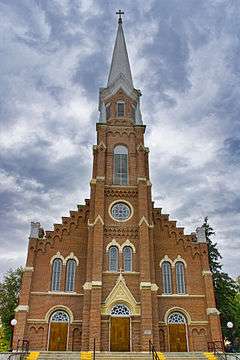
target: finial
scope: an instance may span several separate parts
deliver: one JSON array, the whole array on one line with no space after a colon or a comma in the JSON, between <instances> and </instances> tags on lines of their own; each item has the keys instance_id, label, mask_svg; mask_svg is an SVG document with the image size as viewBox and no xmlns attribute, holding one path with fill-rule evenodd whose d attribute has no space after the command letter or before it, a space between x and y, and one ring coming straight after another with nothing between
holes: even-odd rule
<instances>
[{"instance_id":1,"label":"finial","mask_svg":"<svg viewBox=\"0 0 240 360\"><path fill-rule=\"evenodd\" d=\"M122 23L122 19L121 15L125 14L124 13L123 11L119 10L119 11L115 13L118 15L119 15L118 24L121 24Z\"/></svg>"}]
</instances>

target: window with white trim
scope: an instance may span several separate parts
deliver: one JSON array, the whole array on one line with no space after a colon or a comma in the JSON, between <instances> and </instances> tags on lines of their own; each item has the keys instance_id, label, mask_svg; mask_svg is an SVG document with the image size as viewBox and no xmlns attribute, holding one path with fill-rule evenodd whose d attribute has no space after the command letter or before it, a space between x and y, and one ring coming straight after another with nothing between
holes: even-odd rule
<instances>
[{"instance_id":1,"label":"window with white trim","mask_svg":"<svg viewBox=\"0 0 240 360\"><path fill-rule=\"evenodd\" d=\"M115 246L111 246L109 249L109 271L117 272L118 270L118 248Z\"/></svg>"},{"instance_id":2,"label":"window with white trim","mask_svg":"<svg viewBox=\"0 0 240 360\"><path fill-rule=\"evenodd\" d=\"M168 261L164 261L162 264L162 268L163 284L163 293L166 294L172 294L172 278L171 269L171 265Z\"/></svg>"},{"instance_id":3,"label":"window with white trim","mask_svg":"<svg viewBox=\"0 0 240 360\"><path fill-rule=\"evenodd\" d=\"M62 268L62 260L58 258L55 258L52 265L52 279L51 290L54 291L60 291L61 274Z\"/></svg>"},{"instance_id":4,"label":"window with white trim","mask_svg":"<svg viewBox=\"0 0 240 360\"><path fill-rule=\"evenodd\" d=\"M124 117L125 109L125 103L123 102L117 102L117 117Z\"/></svg>"},{"instance_id":5,"label":"window with white trim","mask_svg":"<svg viewBox=\"0 0 240 360\"><path fill-rule=\"evenodd\" d=\"M176 273L176 277L177 293L180 294L184 294L186 293L185 276L185 271L183 262L179 261L177 261L175 265Z\"/></svg>"},{"instance_id":6,"label":"window with white trim","mask_svg":"<svg viewBox=\"0 0 240 360\"><path fill-rule=\"evenodd\" d=\"M53 322L69 322L69 316L65 311L59 310L57 311L55 311L52 315L50 321Z\"/></svg>"},{"instance_id":7,"label":"window with white trim","mask_svg":"<svg viewBox=\"0 0 240 360\"><path fill-rule=\"evenodd\" d=\"M174 312L170 314L168 318L168 324L186 324L186 319L184 315L182 313L178 312Z\"/></svg>"},{"instance_id":8,"label":"window with white trim","mask_svg":"<svg viewBox=\"0 0 240 360\"><path fill-rule=\"evenodd\" d=\"M113 183L117 185L127 185L128 183L128 148L125 146L121 145L117 145L114 149L114 166Z\"/></svg>"},{"instance_id":9,"label":"window with white trim","mask_svg":"<svg viewBox=\"0 0 240 360\"><path fill-rule=\"evenodd\" d=\"M124 271L129 272L133 271L132 270L132 248L129 246L125 246L123 249L123 253L124 267Z\"/></svg>"},{"instance_id":10,"label":"window with white trim","mask_svg":"<svg viewBox=\"0 0 240 360\"><path fill-rule=\"evenodd\" d=\"M71 292L75 290L75 280L76 266L76 262L74 259L70 259L67 261L66 274L66 280L65 291L67 292Z\"/></svg>"}]
</instances>

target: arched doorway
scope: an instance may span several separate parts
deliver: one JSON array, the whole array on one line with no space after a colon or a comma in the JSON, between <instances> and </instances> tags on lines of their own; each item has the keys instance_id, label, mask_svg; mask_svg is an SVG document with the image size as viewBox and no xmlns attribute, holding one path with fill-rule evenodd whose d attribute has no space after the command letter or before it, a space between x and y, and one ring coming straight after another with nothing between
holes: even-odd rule
<instances>
[{"instance_id":1,"label":"arched doorway","mask_svg":"<svg viewBox=\"0 0 240 360\"><path fill-rule=\"evenodd\" d=\"M168 317L168 323L169 339L170 351L173 352L187 352L188 350L187 328L187 322L185 317L182 313L178 312L172 312Z\"/></svg>"},{"instance_id":2,"label":"arched doorway","mask_svg":"<svg viewBox=\"0 0 240 360\"><path fill-rule=\"evenodd\" d=\"M62 310L58 310L53 313L50 318L49 327L49 343L48 350L51 351L63 351L67 350L68 333L69 329L69 316L66 312Z\"/></svg>"},{"instance_id":3,"label":"arched doorway","mask_svg":"<svg viewBox=\"0 0 240 360\"><path fill-rule=\"evenodd\" d=\"M110 351L117 351L121 352L126 351L130 351L130 315L131 315L130 311L126 305L122 304L117 304L112 308L111 312L110 327Z\"/></svg>"}]
</instances>

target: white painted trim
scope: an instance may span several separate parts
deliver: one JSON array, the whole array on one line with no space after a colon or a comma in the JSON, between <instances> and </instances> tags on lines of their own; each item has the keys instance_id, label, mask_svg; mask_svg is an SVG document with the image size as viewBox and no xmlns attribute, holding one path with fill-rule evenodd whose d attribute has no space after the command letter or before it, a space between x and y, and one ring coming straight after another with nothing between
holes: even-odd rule
<instances>
[{"instance_id":1,"label":"white painted trim","mask_svg":"<svg viewBox=\"0 0 240 360\"><path fill-rule=\"evenodd\" d=\"M33 272L34 271L34 267L24 267L23 270L25 272Z\"/></svg>"},{"instance_id":2,"label":"white painted trim","mask_svg":"<svg viewBox=\"0 0 240 360\"><path fill-rule=\"evenodd\" d=\"M106 253L108 253L110 247L112 246L116 246L118 249L120 253L121 251L121 245L114 239L112 239L112 241L108 243L107 247L106 248Z\"/></svg>"},{"instance_id":3,"label":"white painted trim","mask_svg":"<svg viewBox=\"0 0 240 360\"><path fill-rule=\"evenodd\" d=\"M209 270L203 270L202 273L203 278L205 276L212 276L212 272Z\"/></svg>"},{"instance_id":4,"label":"white painted trim","mask_svg":"<svg viewBox=\"0 0 240 360\"><path fill-rule=\"evenodd\" d=\"M208 317L210 315L220 315L220 311L219 313L218 309L214 308L207 308L207 311L206 309Z\"/></svg>"},{"instance_id":5,"label":"white painted trim","mask_svg":"<svg viewBox=\"0 0 240 360\"><path fill-rule=\"evenodd\" d=\"M164 261L165 263L165 261L170 263L173 268L173 261L167 256L169 255L165 255L162 259L159 264L159 265L161 268Z\"/></svg>"},{"instance_id":6,"label":"white painted trim","mask_svg":"<svg viewBox=\"0 0 240 360\"><path fill-rule=\"evenodd\" d=\"M79 263L79 261L77 257L75 256L73 252L71 252L65 259L66 265L67 263L67 261L71 259L71 260L75 260L78 267Z\"/></svg>"},{"instance_id":7,"label":"white painted trim","mask_svg":"<svg viewBox=\"0 0 240 360\"><path fill-rule=\"evenodd\" d=\"M178 312L183 313L183 314L186 318L187 322L187 324L190 324L191 322L191 318L188 312L184 309L180 307L171 307L173 308L169 308L166 312L164 316L164 320L167 325L168 323L168 318L170 314L174 312Z\"/></svg>"},{"instance_id":8,"label":"white painted trim","mask_svg":"<svg viewBox=\"0 0 240 360\"><path fill-rule=\"evenodd\" d=\"M187 268L187 264L185 260L179 255L178 254L177 258L175 258L172 264L172 265L174 268L177 262L182 262L184 264L185 268Z\"/></svg>"},{"instance_id":9,"label":"white painted trim","mask_svg":"<svg viewBox=\"0 0 240 360\"><path fill-rule=\"evenodd\" d=\"M146 216L142 216L142 217L139 222L139 228L143 223L144 221L145 223L149 228L153 228L155 226L152 224L150 225L145 217Z\"/></svg>"},{"instance_id":10,"label":"white painted trim","mask_svg":"<svg viewBox=\"0 0 240 360\"><path fill-rule=\"evenodd\" d=\"M61 259L63 263L63 265L66 265L65 258L61 255L59 251L54 255L53 255L51 259L50 258L50 263L51 267L53 265L53 261L56 259Z\"/></svg>"},{"instance_id":11,"label":"white painted trim","mask_svg":"<svg viewBox=\"0 0 240 360\"><path fill-rule=\"evenodd\" d=\"M66 306L62 305L56 305L52 307L47 311L47 312L45 316L45 320L46 322L50 322L50 318L52 314L56 311L60 310L60 311L62 310L66 312L67 312L67 313L69 317L69 323L72 323L74 319L72 311Z\"/></svg>"},{"instance_id":12,"label":"white painted trim","mask_svg":"<svg viewBox=\"0 0 240 360\"><path fill-rule=\"evenodd\" d=\"M55 291L41 292L35 291L37 292L31 292L32 295L43 296L49 295L53 296L51 295L60 296L82 296L85 294L75 292L71 292Z\"/></svg>"},{"instance_id":13,"label":"white painted trim","mask_svg":"<svg viewBox=\"0 0 240 360\"><path fill-rule=\"evenodd\" d=\"M182 298L186 297L187 298L205 298L205 295L198 295L192 294L194 295L188 294L162 294L160 295L156 295L159 297L177 297Z\"/></svg>"},{"instance_id":14,"label":"white painted trim","mask_svg":"<svg viewBox=\"0 0 240 360\"><path fill-rule=\"evenodd\" d=\"M91 223L89 219L88 222L88 226L90 227L94 227L99 220L101 224L104 225L104 223L102 217L99 215L98 214L93 223Z\"/></svg>"},{"instance_id":15,"label":"white painted trim","mask_svg":"<svg viewBox=\"0 0 240 360\"><path fill-rule=\"evenodd\" d=\"M128 240L130 239L127 239L120 247L120 252L123 252L124 247L128 246L132 248L133 253L136 253L136 249L134 245L135 244L131 244L133 243Z\"/></svg>"}]
</instances>

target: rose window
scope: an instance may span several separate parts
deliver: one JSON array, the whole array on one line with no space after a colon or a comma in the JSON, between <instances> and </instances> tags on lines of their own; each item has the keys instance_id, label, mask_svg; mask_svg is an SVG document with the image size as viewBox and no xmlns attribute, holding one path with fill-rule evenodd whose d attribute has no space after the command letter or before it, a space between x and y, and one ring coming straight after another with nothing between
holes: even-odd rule
<instances>
[{"instance_id":1,"label":"rose window","mask_svg":"<svg viewBox=\"0 0 240 360\"><path fill-rule=\"evenodd\" d=\"M126 204L122 202L117 202L119 203L114 204L111 209L111 213L112 217L116 220L122 221L126 220L130 217L131 213L130 207Z\"/></svg>"}]
</instances>

